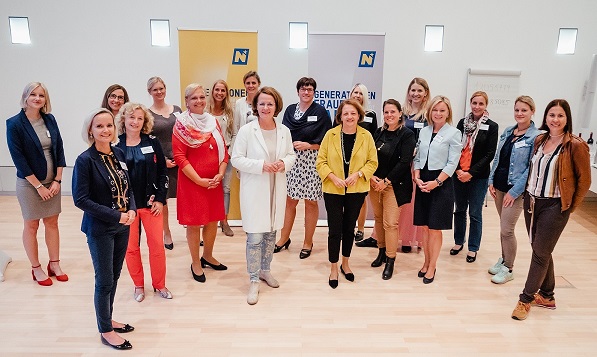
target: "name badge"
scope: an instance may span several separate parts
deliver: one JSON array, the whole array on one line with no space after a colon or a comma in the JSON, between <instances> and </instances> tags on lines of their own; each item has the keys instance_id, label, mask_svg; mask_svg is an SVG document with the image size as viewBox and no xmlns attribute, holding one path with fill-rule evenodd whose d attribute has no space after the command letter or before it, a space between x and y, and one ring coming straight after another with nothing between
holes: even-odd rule
<instances>
[{"instance_id":1,"label":"name badge","mask_svg":"<svg viewBox=\"0 0 597 357\"><path fill-rule=\"evenodd\" d=\"M424 123L422 122L415 122L414 124L414 128L416 129L420 129L424 128Z\"/></svg>"},{"instance_id":2,"label":"name badge","mask_svg":"<svg viewBox=\"0 0 597 357\"><path fill-rule=\"evenodd\" d=\"M316 122L318 120L317 116L308 116L307 121L310 122Z\"/></svg>"},{"instance_id":3,"label":"name badge","mask_svg":"<svg viewBox=\"0 0 597 357\"><path fill-rule=\"evenodd\" d=\"M141 151L143 154L147 154L154 153L154 150L152 146L148 146L144 147L141 147Z\"/></svg>"},{"instance_id":4,"label":"name badge","mask_svg":"<svg viewBox=\"0 0 597 357\"><path fill-rule=\"evenodd\" d=\"M373 119L373 118L369 116L365 116L364 120L363 121L368 123L372 123Z\"/></svg>"},{"instance_id":5,"label":"name badge","mask_svg":"<svg viewBox=\"0 0 597 357\"><path fill-rule=\"evenodd\" d=\"M479 128L479 130L485 130L485 131L489 129L489 125L487 124L481 124Z\"/></svg>"},{"instance_id":6,"label":"name badge","mask_svg":"<svg viewBox=\"0 0 597 357\"><path fill-rule=\"evenodd\" d=\"M524 141L519 141L514 144L515 149L516 148L519 148L527 146L527 143Z\"/></svg>"},{"instance_id":7,"label":"name badge","mask_svg":"<svg viewBox=\"0 0 597 357\"><path fill-rule=\"evenodd\" d=\"M120 165L122 169L128 171L128 170L127 166L125 162L119 161Z\"/></svg>"}]
</instances>

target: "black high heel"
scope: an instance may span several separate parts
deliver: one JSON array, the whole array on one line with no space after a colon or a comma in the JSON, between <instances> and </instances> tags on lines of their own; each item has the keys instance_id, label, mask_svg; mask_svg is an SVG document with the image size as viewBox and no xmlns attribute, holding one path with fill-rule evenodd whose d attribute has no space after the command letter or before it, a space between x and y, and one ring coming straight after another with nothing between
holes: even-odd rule
<instances>
[{"instance_id":1,"label":"black high heel","mask_svg":"<svg viewBox=\"0 0 597 357\"><path fill-rule=\"evenodd\" d=\"M104 335L100 335L102 344L106 345L118 350L128 350L132 349L132 347L131 343L127 340L126 340L121 344L117 345L113 345L108 342L103 336Z\"/></svg>"},{"instance_id":2,"label":"black high heel","mask_svg":"<svg viewBox=\"0 0 597 357\"><path fill-rule=\"evenodd\" d=\"M173 250L174 244L172 243L168 244L164 244L164 247L169 250Z\"/></svg>"},{"instance_id":3,"label":"black high heel","mask_svg":"<svg viewBox=\"0 0 597 357\"><path fill-rule=\"evenodd\" d=\"M301 249L299 256L300 259L304 259L308 258L311 254L313 246L312 244L310 249L304 249L306 248Z\"/></svg>"},{"instance_id":4,"label":"black high heel","mask_svg":"<svg viewBox=\"0 0 597 357\"><path fill-rule=\"evenodd\" d=\"M289 238L286 243L281 246L275 245L274 252L275 253L277 253L280 252L284 247L287 251L291 242L291 239Z\"/></svg>"},{"instance_id":5,"label":"black high heel","mask_svg":"<svg viewBox=\"0 0 597 357\"><path fill-rule=\"evenodd\" d=\"M201 283L205 283L206 281L205 273L204 273L200 275L195 274L193 270L192 264L191 263L190 269L194 280Z\"/></svg>"},{"instance_id":6,"label":"black high heel","mask_svg":"<svg viewBox=\"0 0 597 357\"><path fill-rule=\"evenodd\" d=\"M211 267L212 269L220 271L227 270L227 266L224 265L220 263L219 265L216 265L209 262L202 257L201 260L200 258L202 268L204 268L207 266Z\"/></svg>"},{"instance_id":7,"label":"black high heel","mask_svg":"<svg viewBox=\"0 0 597 357\"><path fill-rule=\"evenodd\" d=\"M352 273L347 273L344 271L342 266L340 266L340 270L341 272L345 277L348 281L354 282L355 278L354 274Z\"/></svg>"}]
</instances>

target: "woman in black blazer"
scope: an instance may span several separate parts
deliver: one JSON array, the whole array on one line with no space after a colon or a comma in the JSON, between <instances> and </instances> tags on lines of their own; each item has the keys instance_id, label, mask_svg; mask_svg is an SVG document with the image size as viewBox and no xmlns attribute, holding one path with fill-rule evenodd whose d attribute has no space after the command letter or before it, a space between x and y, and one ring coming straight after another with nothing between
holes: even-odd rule
<instances>
[{"instance_id":1,"label":"woman in black blazer","mask_svg":"<svg viewBox=\"0 0 597 357\"><path fill-rule=\"evenodd\" d=\"M398 224L401 206L411 201L413 189L411 171L414 150L416 145L414 133L404 125L400 103L394 99L388 99L383 104L384 125L375 131L374 137L379 164L370 182L370 198L374 213L375 223L374 229L377 235L377 242L379 249L379 253L376 259L371 263L371 267L380 267L385 261L385 267L381 277L385 280L392 278L398 243Z\"/></svg>"},{"instance_id":2,"label":"woman in black blazer","mask_svg":"<svg viewBox=\"0 0 597 357\"><path fill-rule=\"evenodd\" d=\"M132 326L112 320L113 302L129 239L129 227L135 220L136 208L128 174L125 155L120 149L110 146L117 140L114 117L110 111L102 108L92 111L85 120L82 134L85 141L90 145L89 149L79 155L74 166L72 186L73 199L76 206L84 211L81 229L86 235L95 273L95 285L94 302L98 327L102 343L120 350L131 349L132 345L116 333L125 333L135 330Z\"/></svg>"},{"instance_id":3,"label":"woman in black blazer","mask_svg":"<svg viewBox=\"0 0 597 357\"><path fill-rule=\"evenodd\" d=\"M491 120L487 111L488 97L484 91L476 91L470 98L471 113L459 121L457 127L462 133L462 142L463 150L455 173L457 178L454 182L455 201L454 218L454 237L455 245L450 251L450 255L457 255L464 247L467 224L467 208L470 219L467 262L475 262L480 245L482 234L482 209L488 187L488 179L491 165L496 149L498 138L498 124Z\"/></svg>"},{"instance_id":4,"label":"woman in black blazer","mask_svg":"<svg viewBox=\"0 0 597 357\"><path fill-rule=\"evenodd\" d=\"M61 184L63 169L66 165L62 139L54 116L50 114L51 106L49 95L45 86L39 82L32 82L25 87L21 99L22 110L16 115L7 120L7 142L9 150L17 171L16 193L21 209L24 221L23 238L23 243L32 267L32 277L39 285L46 286L53 285L52 281L48 276L56 276L58 281L67 281L68 277L62 270L59 264L59 238L58 217L61 210ZM45 240L48 248L49 260L47 267L47 275L43 270L39 261L37 234L40 219L42 219L45 227Z\"/></svg>"},{"instance_id":5,"label":"woman in black blazer","mask_svg":"<svg viewBox=\"0 0 597 357\"><path fill-rule=\"evenodd\" d=\"M146 233L152 281L152 285L162 298L172 299L172 293L165 287L166 269L166 261L165 248L163 244L163 214L168 188L168 181L165 157L161 146L157 138L148 134L153 130L154 117L144 105L130 102L123 105L116 118L119 135L119 142L116 146L124 152L134 195L135 204L137 208L137 216L130 229L129 240L126 256L127 268L135 286L134 291L134 297L137 302L141 302L145 298L144 283L144 274L140 249L140 228L141 222Z\"/></svg>"}]
</instances>

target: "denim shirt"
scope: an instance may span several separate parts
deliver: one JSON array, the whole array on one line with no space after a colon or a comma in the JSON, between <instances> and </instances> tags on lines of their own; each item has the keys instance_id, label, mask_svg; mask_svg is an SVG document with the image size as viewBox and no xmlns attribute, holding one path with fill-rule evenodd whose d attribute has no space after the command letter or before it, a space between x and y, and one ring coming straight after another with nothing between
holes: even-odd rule
<instances>
[{"instance_id":1,"label":"denim shirt","mask_svg":"<svg viewBox=\"0 0 597 357\"><path fill-rule=\"evenodd\" d=\"M535 124L531 120L531 125L521 139L514 145L510 158L510 169L508 175L508 184L513 186L508 193L515 199L523 193L526 185L530 162L533 152L534 140L536 136L545 132L536 128ZM515 125L505 129L500 137L492 165L488 183L491 185L493 184L494 175L498 165L501 150L505 142L517 126Z\"/></svg>"}]
</instances>

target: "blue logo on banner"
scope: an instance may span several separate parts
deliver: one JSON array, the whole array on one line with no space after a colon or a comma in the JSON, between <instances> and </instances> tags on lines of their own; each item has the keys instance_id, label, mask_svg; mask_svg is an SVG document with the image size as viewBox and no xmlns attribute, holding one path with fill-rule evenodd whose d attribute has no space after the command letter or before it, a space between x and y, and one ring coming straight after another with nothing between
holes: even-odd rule
<instances>
[{"instance_id":1,"label":"blue logo on banner","mask_svg":"<svg viewBox=\"0 0 597 357\"><path fill-rule=\"evenodd\" d=\"M247 65L248 63L249 53L249 49L243 48L235 48L233 51L232 65Z\"/></svg>"},{"instance_id":2,"label":"blue logo on banner","mask_svg":"<svg viewBox=\"0 0 597 357\"><path fill-rule=\"evenodd\" d=\"M374 63L376 54L376 51L361 51L361 53L359 59L359 67L374 67Z\"/></svg>"}]
</instances>

